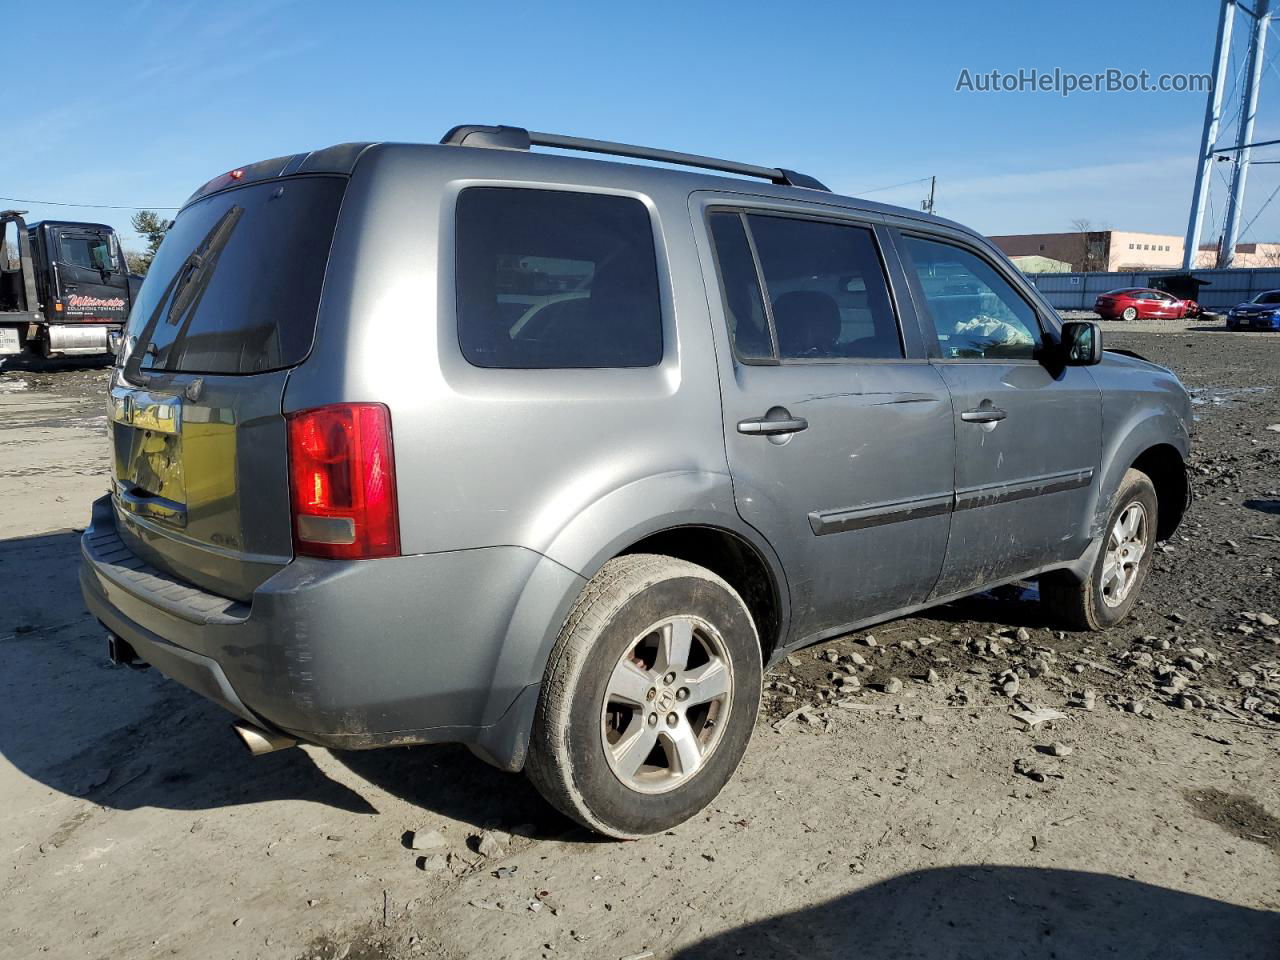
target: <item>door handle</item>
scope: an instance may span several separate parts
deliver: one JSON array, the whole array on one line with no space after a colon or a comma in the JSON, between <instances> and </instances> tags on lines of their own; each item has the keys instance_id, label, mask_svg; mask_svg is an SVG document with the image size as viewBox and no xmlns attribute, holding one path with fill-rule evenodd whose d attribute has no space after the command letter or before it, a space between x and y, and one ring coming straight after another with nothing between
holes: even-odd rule
<instances>
[{"instance_id":1,"label":"door handle","mask_svg":"<svg viewBox=\"0 0 1280 960\"><path fill-rule=\"evenodd\" d=\"M738 432L747 435L772 436L784 435L797 433L808 428L808 422L805 418L789 417L774 419L765 417L742 420L737 425Z\"/></svg>"},{"instance_id":2,"label":"door handle","mask_svg":"<svg viewBox=\"0 0 1280 960\"><path fill-rule=\"evenodd\" d=\"M961 418L963 422L983 424L995 423L1006 419L1007 413L1002 409L991 407L982 407L962 412Z\"/></svg>"}]
</instances>

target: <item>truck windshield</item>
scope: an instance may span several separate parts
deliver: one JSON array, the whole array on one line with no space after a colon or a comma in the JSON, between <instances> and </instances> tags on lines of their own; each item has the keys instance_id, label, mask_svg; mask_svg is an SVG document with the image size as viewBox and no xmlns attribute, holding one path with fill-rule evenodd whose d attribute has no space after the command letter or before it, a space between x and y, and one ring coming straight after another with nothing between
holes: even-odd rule
<instances>
[{"instance_id":1,"label":"truck windshield","mask_svg":"<svg viewBox=\"0 0 1280 960\"><path fill-rule=\"evenodd\" d=\"M323 278L346 178L318 176L262 182L212 195L182 211L160 247L131 313L128 338L138 338L130 359L142 370L240 374L268 371L298 364L310 350Z\"/></svg>"}]
</instances>

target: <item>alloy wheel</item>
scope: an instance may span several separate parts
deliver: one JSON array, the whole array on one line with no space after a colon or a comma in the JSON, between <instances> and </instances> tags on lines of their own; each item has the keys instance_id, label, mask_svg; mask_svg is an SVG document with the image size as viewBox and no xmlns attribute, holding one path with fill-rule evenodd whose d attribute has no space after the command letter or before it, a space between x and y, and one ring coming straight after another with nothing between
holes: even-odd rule
<instances>
[{"instance_id":1,"label":"alloy wheel","mask_svg":"<svg viewBox=\"0 0 1280 960\"><path fill-rule=\"evenodd\" d=\"M1138 501L1133 501L1120 512L1109 534L1101 577L1101 593L1104 603L1110 607L1119 607L1129 595L1137 579L1141 563L1147 551L1148 522L1145 507Z\"/></svg>"},{"instance_id":2,"label":"alloy wheel","mask_svg":"<svg viewBox=\"0 0 1280 960\"><path fill-rule=\"evenodd\" d=\"M723 638L710 623L693 616L676 616L659 621L635 639L622 654L608 681L601 717L601 733L606 756L613 773L630 789L644 793L663 793L684 784L703 767L720 740L734 692L733 668Z\"/></svg>"}]
</instances>

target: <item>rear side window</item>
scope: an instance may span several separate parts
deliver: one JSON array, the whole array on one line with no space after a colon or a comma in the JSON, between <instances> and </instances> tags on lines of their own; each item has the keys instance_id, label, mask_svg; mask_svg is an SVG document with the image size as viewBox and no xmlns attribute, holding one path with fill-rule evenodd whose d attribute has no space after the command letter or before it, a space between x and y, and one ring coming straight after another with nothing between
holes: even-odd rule
<instances>
[{"instance_id":1,"label":"rear side window","mask_svg":"<svg viewBox=\"0 0 1280 960\"><path fill-rule=\"evenodd\" d=\"M743 359L896 359L904 356L896 318L874 236L869 228L789 217L721 212L712 214L709 219L729 325L737 355ZM757 258L767 298L763 296L755 262Z\"/></svg>"},{"instance_id":2,"label":"rear side window","mask_svg":"<svg viewBox=\"0 0 1280 960\"><path fill-rule=\"evenodd\" d=\"M472 187L461 192L457 204L456 268L458 336L462 353L469 362L480 367L529 369L643 367L659 364L663 352L662 317L653 229L647 208L635 198L573 192L510 188Z\"/></svg>"},{"instance_id":3,"label":"rear side window","mask_svg":"<svg viewBox=\"0 0 1280 960\"><path fill-rule=\"evenodd\" d=\"M770 300L781 358L902 358L903 352L896 320L874 237L868 228L792 218L752 215L746 217L755 243Z\"/></svg>"},{"instance_id":4,"label":"rear side window","mask_svg":"<svg viewBox=\"0 0 1280 960\"><path fill-rule=\"evenodd\" d=\"M326 265L346 181L338 177L313 177L263 182L208 196L181 212L159 248L130 316L128 336L138 338L134 351L141 356L141 369L230 374L252 373L292 366L304 359L311 346Z\"/></svg>"},{"instance_id":5,"label":"rear side window","mask_svg":"<svg viewBox=\"0 0 1280 960\"><path fill-rule=\"evenodd\" d=\"M774 349L756 268L741 216L737 213L713 213L708 220L714 244L730 334L738 357L749 359L770 359L774 357Z\"/></svg>"}]
</instances>

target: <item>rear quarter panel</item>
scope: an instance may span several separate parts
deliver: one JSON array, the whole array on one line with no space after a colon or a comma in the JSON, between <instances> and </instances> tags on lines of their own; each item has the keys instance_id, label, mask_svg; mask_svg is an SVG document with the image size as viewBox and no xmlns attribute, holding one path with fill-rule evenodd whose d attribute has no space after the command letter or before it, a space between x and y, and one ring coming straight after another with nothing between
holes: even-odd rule
<instances>
[{"instance_id":1,"label":"rear quarter panel","mask_svg":"<svg viewBox=\"0 0 1280 960\"><path fill-rule=\"evenodd\" d=\"M422 553L500 545L526 546L590 577L604 549L669 510L688 511L690 486L701 491L705 517L736 521L725 458L718 383L706 301L687 209L688 188L634 168L595 163L591 171L553 156L511 158L501 150L384 145L368 149L357 166L345 199L320 310L315 350L293 374L285 396L286 411L339 401L379 401L391 408L404 553ZM663 314L664 359L655 367L628 369L517 370L475 368L462 357L456 329L453 240L455 198L468 186L512 186L619 194L640 200L649 209L657 250Z\"/></svg>"}]
</instances>

